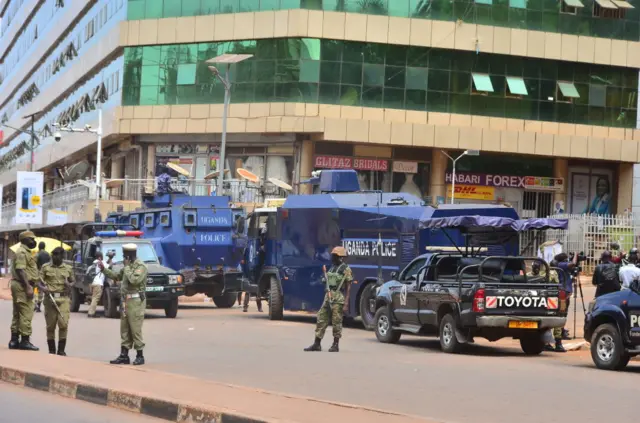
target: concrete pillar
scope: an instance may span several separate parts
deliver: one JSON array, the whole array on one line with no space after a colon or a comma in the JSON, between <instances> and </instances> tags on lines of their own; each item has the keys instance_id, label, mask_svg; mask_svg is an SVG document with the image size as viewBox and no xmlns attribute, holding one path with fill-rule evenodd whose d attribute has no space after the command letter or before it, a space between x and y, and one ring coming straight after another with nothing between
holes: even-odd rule
<instances>
[{"instance_id":1,"label":"concrete pillar","mask_svg":"<svg viewBox=\"0 0 640 423\"><path fill-rule=\"evenodd\" d=\"M302 147L300 152L299 175L299 181L309 179L313 170L313 141L307 140L302 142ZM308 184L299 185L299 194L312 194L312 186Z\"/></svg>"},{"instance_id":2,"label":"concrete pillar","mask_svg":"<svg viewBox=\"0 0 640 423\"><path fill-rule=\"evenodd\" d=\"M634 174L634 165L631 163L620 163L618 173L617 209L617 214L622 214L625 210L630 211L632 210L632 206Z\"/></svg>"},{"instance_id":3,"label":"concrete pillar","mask_svg":"<svg viewBox=\"0 0 640 423\"><path fill-rule=\"evenodd\" d=\"M564 178L564 188L560 191L554 192L554 202L563 202L565 205L565 211L567 206L567 187L569 178L568 169L568 159L554 159L553 170L553 178Z\"/></svg>"},{"instance_id":4,"label":"concrete pillar","mask_svg":"<svg viewBox=\"0 0 640 423\"><path fill-rule=\"evenodd\" d=\"M156 160L155 149L155 144L148 144L147 149L146 165L147 171L143 177L148 180L145 187L146 192L153 192L155 187L155 183L154 179L155 175L155 164Z\"/></svg>"},{"instance_id":5,"label":"concrete pillar","mask_svg":"<svg viewBox=\"0 0 640 423\"><path fill-rule=\"evenodd\" d=\"M437 202L438 197L442 197L446 202L446 190L445 175L449 159L437 149L433 149L432 153L430 181L430 189L429 194L432 198L433 203Z\"/></svg>"},{"instance_id":6,"label":"concrete pillar","mask_svg":"<svg viewBox=\"0 0 640 423\"><path fill-rule=\"evenodd\" d=\"M118 157L120 158L116 158L111 161L111 179L116 179L123 178L124 176L124 157Z\"/></svg>"}]
</instances>

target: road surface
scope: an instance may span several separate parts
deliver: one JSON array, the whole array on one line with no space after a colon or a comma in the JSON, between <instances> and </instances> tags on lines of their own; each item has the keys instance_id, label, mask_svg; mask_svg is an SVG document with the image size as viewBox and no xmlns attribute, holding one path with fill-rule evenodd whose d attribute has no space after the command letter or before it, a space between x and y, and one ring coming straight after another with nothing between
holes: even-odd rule
<instances>
[{"instance_id":1,"label":"road surface","mask_svg":"<svg viewBox=\"0 0 640 423\"><path fill-rule=\"evenodd\" d=\"M95 405L81 401L69 399L27 388L18 387L4 383L0 383L0 422L26 422L67 423L159 423L164 420L157 419L107 407Z\"/></svg>"},{"instance_id":2,"label":"road surface","mask_svg":"<svg viewBox=\"0 0 640 423\"><path fill-rule=\"evenodd\" d=\"M546 353L539 357L528 358L510 341L472 346L466 355L442 354L437 339L403 336L398 346L378 343L373 333L355 328L345 329L340 354L326 353L332 340L329 329L321 353L306 353L301 350L314 340L313 316L286 315L283 322L270 322L265 313L257 313L252 301L250 313L242 313L238 307L227 310L197 306L181 307L177 319L165 319L163 311L148 311L144 327L148 368L233 384L413 414L444 422L509 423L569 422L632 421L637 416L632 405L636 399L638 365L633 361L628 372L618 373L595 370L587 351L566 354ZM67 351L70 355L106 362L119 354L119 321L110 319L87 319L84 305L81 313L73 314ZM43 314L36 314L33 341L42 348L46 348ZM0 321L10 322L10 302L0 302Z\"/></svg>"}]
</instances>

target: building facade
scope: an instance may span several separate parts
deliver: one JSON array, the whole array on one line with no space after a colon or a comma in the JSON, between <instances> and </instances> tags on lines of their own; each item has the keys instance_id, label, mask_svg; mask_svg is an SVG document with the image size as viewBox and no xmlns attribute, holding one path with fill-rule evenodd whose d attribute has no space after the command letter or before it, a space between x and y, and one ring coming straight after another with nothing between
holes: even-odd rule
<instances>
[{"instance_id":1,"label":"building facade","mask_svg":"<svg viewBox=\"0 0 640 423\"><path fill-rule=\"evenodd\" d=\"M73 180L66 176L76 163L89 163L84 179L95 176L96 138L88 133L67 134L56 143L53 123L97 126L97 108L103 108L104 146L102 172L111 183L103 189L105 210L118 204L131 208L164 163L173 162L187 170L194 182L219 169L224 90L206 61L223 54L252 54L253 58L229 67L232 85L225 167L235 200L247 203L278 192L268 179L279 179L306 193L298 184L315 170L352 167L358 171L363 189L413 193L431 203L443 203L451 198L452 160L466 150L479 150L479 155L464 157L456 165L456 202L510 203L524 216L543 216L554 213L623 213L640 203L633 190L639 160L638 89L640 57L640 4L619 0L47 0L3 0L0 46L0 118L3 124L29 131L31 113L41 112L33 121L40 140L35 147L33 169L44 171L50 202L44 206L67 211L71 222L86 217L93 192L83 184L72 202ZM10 220L16 170L28 169L30 136L5 127L0 156L0 182L5 185L3 229L18 230ZM239 167L252 171L264 181L263 190L250 190L236 174ZM194 184L192 193L211 194L210 186Z\"/></svg>"}]
</instances>

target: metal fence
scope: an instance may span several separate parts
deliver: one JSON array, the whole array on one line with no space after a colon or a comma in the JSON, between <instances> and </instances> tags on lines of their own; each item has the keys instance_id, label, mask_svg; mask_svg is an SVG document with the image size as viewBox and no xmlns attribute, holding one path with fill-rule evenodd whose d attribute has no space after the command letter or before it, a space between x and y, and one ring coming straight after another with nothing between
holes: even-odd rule
<instances>
[{"instance_id":1,"label":"metal fence","mask_svg":"<svg viewBox=\"0 0 640 423\"><path fill-rule=\"evenodd\" d=\"M536 233L522 233L520 237L520 244L521 254L536 256L540 245L546 241L557 240L562 244L563 252L569 253L573 252L577 253L583 252L588 259L582 263L584 274L592 274L603 251L612 249L612 243L617 243L622 251L626 252L640 244L640 214L610 215L585 215L558 215L550 217L568 219L569 223L567 230L552 230Z\"/></svg>"}]
</instances>

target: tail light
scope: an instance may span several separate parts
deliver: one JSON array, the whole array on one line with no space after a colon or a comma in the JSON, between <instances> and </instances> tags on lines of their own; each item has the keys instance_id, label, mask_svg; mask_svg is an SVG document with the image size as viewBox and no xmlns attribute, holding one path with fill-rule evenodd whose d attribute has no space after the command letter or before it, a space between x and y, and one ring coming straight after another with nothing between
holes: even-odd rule
<instances>
[{"instance_id":1,"label":"tail light","mask_svg":"<svg viewBox=\"0 0 640 423\"><path fill-rule=\"evenodd\" d=\"M560 290L559 291L559 308L561 312L564 312L567 308L567 291L566 291L562 289Z\"/></svg>"},{"instance_id":2,"label":"tail light","mask_svg":"<svg viewBox=\"0 0 640 423\"><path fill-rule=\"evenodd\" d=\"M473 312L475 312L480 313L485 312L485 291L483 288L479 288L474 295L472 308Z\"/></svg>"}]
</instances>

